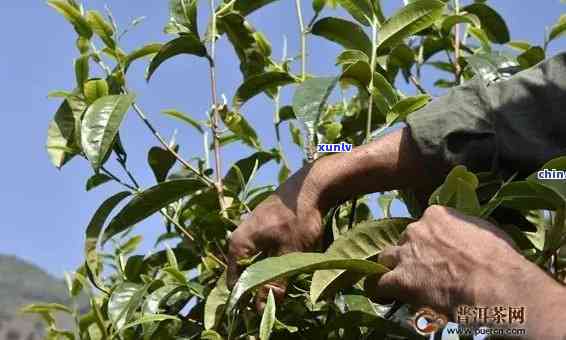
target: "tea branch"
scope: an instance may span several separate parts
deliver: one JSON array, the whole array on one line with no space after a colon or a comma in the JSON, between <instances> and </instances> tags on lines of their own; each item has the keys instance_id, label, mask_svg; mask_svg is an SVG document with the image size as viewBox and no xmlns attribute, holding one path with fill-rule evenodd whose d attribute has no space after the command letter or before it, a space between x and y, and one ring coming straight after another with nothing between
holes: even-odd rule
<instances>
[{"instance_id":1,"label":"tea branch","mask_svg":"<svg viewBox=\"0 0 566 340\"><path fill-rule=\"evenodd\" d=\"M377 58L377 41L378 21L376 17L374 16L371 23L372 35L372 47L370 63L370 72L369 95L368 109L366 129L365 143L368 143L371 139L371 131L373 108L373 103L374 81L374 74L376 66Z\"/></svg>"},{"instance_id":2,"label":"tea branch","mask_svg":"<svg viewBox=\"0 0 566 340\"><path fill-rule=\"evenodd\" d=\"M456 24L454 27L454 66L455 80L458 85L460 82L461 68L459 63L460 55L460 25ZM455 13L457 16L460 12L460 5L459 0L454 0L454 7Z\"/></svg>"},{"instance_id":3,"label":"tea branch","mask_svg":"<svg viewBox=\"0 0 566 340\"><path fill-rule=\"evenodd\" d=\"M213 115L211 121L211 130L213 137L214 149L215 167L216 179L215 186L218 193L219 202L222 214L226 216L226 204L224 194L224 188L222 178L222 168L220 150L219 127L220 121L220 117L217 94L216 77L215 59L217 24L214 0L210 0L211 19L212 21L211 27L212 31L210 45L210 52L208 56L209 64L211 92L213 109Z\"/></svg>"},{"instance_id":4,"label":"tea branch","mask_svg":"<svg viewBox=\"0 0 566 340\"><path fill-rule=\"evenodd\" d=\"M153 135L165 149L175 157L182 165L195 174L198 179L208 186L212 186L213 181L193 167L189 162L184 159L170 146L160 134L149 120L146 115L138 104L133 102L132 107L136 113ZM93 55L93 59L108 76L112 76L112 71L99 56L99 53L95 45L91 42L91 46L94 52ZM124 94L128 94L129 92L125 86L122 86L121 89Z\"/></svg>"},{"instance_id":5,"label":"tea branch","mask_svg":"<svg viewBox=\"0 0 566 340\"><path fill-rule=\"evenodd\" d=\"M307 47L306 36L308 33L305 28L304 21L302 13L301 4L301 0L295 0L295 4L296 10L299 26L300 31L301 53L301 79L304 81L306 77L307 59L306 61Z\"/></svg>"}]
</instances>

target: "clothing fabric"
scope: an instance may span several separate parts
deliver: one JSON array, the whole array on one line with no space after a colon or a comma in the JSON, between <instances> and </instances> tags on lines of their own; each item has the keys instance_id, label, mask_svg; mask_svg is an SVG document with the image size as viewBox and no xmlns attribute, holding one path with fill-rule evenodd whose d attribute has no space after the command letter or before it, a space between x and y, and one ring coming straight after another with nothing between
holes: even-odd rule
<instances>
[{"instance_id":1,"label":"clothing fabric","mask_svg":"<svg viewBox=\"0 0 566 340\"><path fill-rule=\"evenodd\" d=\"M474 172L487 171L495 172L505 176L518 172L520 176L525 176L535 171L550 159L566 154L566 53L562 53L514 76L507 80L487 85L482 79L476 78L460 86L453 88L445 95L433 101L424 108L410 115L407 119L412 135L423 155L431 162L443 162L449 165L465 165Z\"/></svg>"}]
</instances>

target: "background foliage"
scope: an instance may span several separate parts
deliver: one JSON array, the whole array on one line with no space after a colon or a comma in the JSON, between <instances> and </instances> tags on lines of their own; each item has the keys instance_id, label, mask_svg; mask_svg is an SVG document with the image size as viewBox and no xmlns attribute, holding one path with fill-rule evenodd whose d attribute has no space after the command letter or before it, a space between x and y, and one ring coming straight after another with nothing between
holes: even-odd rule
<instances>
[{"instance_id":1,"label":"background foliage","mask_svg":"<svg viewBox=\"0 0 566 340\"><path fill-rule=\"evenodd\" d=\"M379 136L433 99L422 85L421 68L426 65L446 72L446 78L436 80L435 85L446 89L479 75L487 82L499 81L544 59L547 46L566 31L564 17L546 33L545 46L532 46L528 42L512 41L504 19L484 1L466 3L425 0L409 1L394 14L386 18L378 1L348 0L294 2L301 33L300 55L274 58L270 43L245 17L276 0L251 1L237 0L209 4L211 9L205 32L199 32L197 8L206 4L193 0L170 0L171 17L164 30L172 37L165 44L149 43L127 52L121 48L122 39L140 20L134 20L126 30L120 30L110 12L102 13L70 0L52 0L47 3L64 16L77 33L76 83L71 91L56 91L49 94L62 102L48 129L47 150L53 164L60 168L75 157L89 162L93 170L87 191L114 180L125 188L103 202L86 228L85 262L69 280L69 294L75 298L83 291L89 295L91 308L87 313L59 304L31 305L23 311L44 317L50 338L248 338L384 338L395 335L418 338L405 327L384 317L388 307L374 304L364 296L360 279L389 270L371 260L388 244L394 244L410 219L390 218L389 208L393 199L402 200L415 219L423 208L414 205L410 192L385 194L379 197L386 219L374 221L364 196L335 209L325 218L330 246L323 253L291 254L276 258L250 260L250 266L231 292L225 286L227 239L243 215L252 210L274 190L274 186L256 186L253 180L262 165L272 162L278 163L280 183L293 172L280 142L282 133L290 133L294 142L305 151L305 161L316 160L315 143L349 142L357 146ZM458 166L431 197L431 203L452 206L473 215L487 217L501 204L519 211L530 228L506 227L525 254L555 275L562 276L562 259L559 250L564 243L564 209L566 189L558 184L538 181L533 177L512 183L483 174L475 175ZM193 64L210 69L211 108L205 121L174 109L163 113L201 135L202 152L183 159L175 140L162 137L128 88L129 66L150 59L145 77L149 81L164 62L188 54ZM156 185L141 189L134 172L128 166L128 153L120 139L120 128L126 114L136 114L159 145L148 150L148 168L155 176ZM233 55L216 55L217 39L227 39L239 61L243 80L231 101L216 93L216 62ZM344 47L336 58L341 74L313 75L307 69L309 39L323 39ZM263 145L244 104L253 97L264 94L272 99L276 145ZM155 244L176 244L154 254L136 255L141 236L131 234L137 224L155 213L163 217L164 231ZM282 277L292 279L286 301L276 306L271 295L262 316L256 314L249 303L250 292L265 282ZM249 156L234 163L225 174L220 167L224 146L235 143L251 150ZM59 330L52 317L53 312L69 313L77 320L74 330ZM411 83L419 94L410 97L395 87L396 80ZM338 6L348 11L350 18L333 17L331 8ZM291 87L294 93L291 102L281 102L281 90ZM316 16L304 19L302 7L312 5ZM566 167L564 158L547 165L555 169ZM118 164L121 173L110 171L108 163Z\"/></svg>"}]
</instances>

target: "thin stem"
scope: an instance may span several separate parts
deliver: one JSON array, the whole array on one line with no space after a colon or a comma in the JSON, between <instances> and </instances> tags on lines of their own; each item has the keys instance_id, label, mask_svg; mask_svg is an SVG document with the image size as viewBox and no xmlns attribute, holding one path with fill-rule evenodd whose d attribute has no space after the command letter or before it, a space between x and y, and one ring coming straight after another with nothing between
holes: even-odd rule
<instances>
[{"instance_id":1,"label":"thin stem","mask_svg":"<svg viewBox=\"0 0 566 340\"><path fill-rule=\"evenodd\" d=\"M101 171L108 176L113 180L119 184L133 191L138 191L138 189L124 182L117 177L104 167L101 167Z\"/></svg>"},{"instance_id":2,"label":"thin stem","mask_svg":"<svg viewBox=\"0 0 566 340\"><path fill-rule=\"evenodd\" d=\"M277 148L281 156L284 165L287 169L291 169L290 168L289 164L285 156L281 140L280 125L280 118L279 114L280 106L280 90L278 87L274 100L274 107L275 105L274 114L274 125L276 137L277 144Z\"/></svg>"},{"instance_id":3,"label":"thin stem","mask_svg":"<svg viewBox=\"0 0 566 340\"><path fill-rule=\"evenodd\" d=\"M136 103L132 103L132 107L138 116L144 123L164 148L169 152L184 166L189 170L195 174L197 178L203 181L207 186L211 186L214 183L208 177L202 174L196 169L187 161L182 158L162 137L159 133L154 127L149 120L141 108ZM98 51L95 45L91 42L91 46L93 50L95 55L94 59L97 64L103 69L108 76L112 76L112 70L100 59ZM129 94L125 86L123 86L121 91L125 94Z\"/></svg>"},{"instance_id":4,"label":"thin stem","mask_svg":"<svg viewBox=\"0 0 566 340\"><path fill-rule=\"evenodd\" d=\"M207 185L210 186L213 184L213 181L203 174L202 174L187 161L182 158L163 138L156 129L155 129L142 110L136 103L132 103L132 107L139 117L144 123L163 147L169 152L185 167L192 172L201 180ZM122 92L127 93L127 91L124 87Z\"/></svg>"},{"instance_id":5,"label":"thin stem","mask_svg":"<svg viewBox=\"0 0 566 340\"><path fill-rule=\"evenodd\" d=\"M140 186L136 179L135 179L133 175L128 168L126 162L126 160L122 155L118 154L118 156L117 160L128 177L133 184L136 188L140 188Z\"/></svg>"},{"instance_id":6,"label":"thin stem","mask_svg":"<svg viewBox=\"0 0 566 340\"><path fill-rule=\"evenodd\" d=\"M216 181L215 185L217 190L220 207L223 215L226 215L226 204L224 196L224 189L222 179L222 173L220 149L220 140L218 131L220 122L220 117L217 94L215 61L216 39L216 17L214 0L210 0L210 6L212 21L212 36L210 44L209 64L211 93L213 109L213 116L211 120L211 129L213 136L214 149L215 165Z\"/></svg>"},{"instance_id":7,"label":"thin stem","mask_svg":"<svg viewBox=\"0 0 566 340\"><path fill-rule=\"evenodd\" d=\"M136 186L134 187L125 183L121 180L115 175L105 168L101 166L101 171L110 177L119 184L135 192L140 192L140 187L135 179L131 173L128 169L124 161L123 164L119 159L119 162L124 170L128 175L134 184ZM176 221L171 217L170 217L163 209L159 211L161 215L171 223L183 234L192 241L194 241L194 237L183 227Z\"/></svg>"},{"instance_id":8,"label":"thin stem","mask_svg":"<svg viewBox=\"0 0 566 340\"><path fill-rule=\"evenodd\" d=\"M296 10L299 26L300 31L301 47L301 76L302 80L306 80L306 73L307 65L306 56L307 52L306 37L307 32L306 32L302 13L301 4L301 0L295 0L295 4Z\"/></svg>"},{"instance_id":9,"label":"thin stem","mask_svg":"<svg viewBox=\"0 0 566 340\"><path fill-rule=\"evenodd\" d=\"M366 130L365 143L368 143L371 139L371 131L373 108L373 101L374 79L374 75L376 63L377 55L376 51L377 41L377 32L378 26L377 19L373 17L372 24L372 48L370 70L369 98L368 109L367 121Z\"/></svg>"},{"instance_id":10,"label":"thin stem","mask_svg":"<svg viewBox=\"0 0 566 340\"><path fill-rule=\"evenodd\" d=\"M410 82L414 85L421 94L428 94L427 92L416 77L414 75L410 74L409 77Z\"/></svg>"},{"instance_id":11,"label":"thin stem","mask_svg":"<svg viewBox=\"0 0 566 340\"><path fill-rule=\"evenodd\" d=\"M460 82L461 68L459 63L460 55L460 25L456 24L454 27L454 64L455 80L458 85ZM460 7L459 0L454 0L455 9L455 13L458 15L460 11Z\"/></svg>"}]
</instances>

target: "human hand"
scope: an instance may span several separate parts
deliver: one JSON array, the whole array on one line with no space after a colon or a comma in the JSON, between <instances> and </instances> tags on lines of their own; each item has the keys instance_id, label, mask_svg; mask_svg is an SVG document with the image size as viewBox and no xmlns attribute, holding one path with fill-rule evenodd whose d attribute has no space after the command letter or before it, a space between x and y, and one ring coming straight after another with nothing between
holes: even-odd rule
<instances>
[{"instance_id":1,"label":"human hand","mask_svg":"<svg viewBox=\"0 0 566 340\"><path fill-rule=\"evenodd\" d=\"M314 182L310 167L305 167L278 188L276 192L261 203L254 210L232 234L230 240L228 262L228 285L232 288L240 275L243 268L238 264L239 260L250 258L259 253L266 256L276 256L291 252L314 250L323 236L322 219L327 209L322 201L318 185ZM256 309L262 310L270 288L278 300L283 299L285 292L285 282L277 281L266 285L259 290L256 296Z\"/></svg>"},{"instance_id":2,"label":"human hand","mask_svg":"<svg viewBox=\"0 0 566 340\"><path fill-rule=\"evenodd\" d=\"M378 299L394 298L419 306L426 306L453 318L457 307L461 305L479 306L536 304L536 297L530 295L533 284L543 286L552 280L535 265L528 261L516 251L507 235L493 225L481 219L464 215L452 209L439 206L432 206L426 210L422 218L418 221L409 225L402 238L399 246L391 247L380 254L379 261L393 270L380 278L377 282L369 280L366 284L369 294Z\"/></svg>"}]
</instances>

